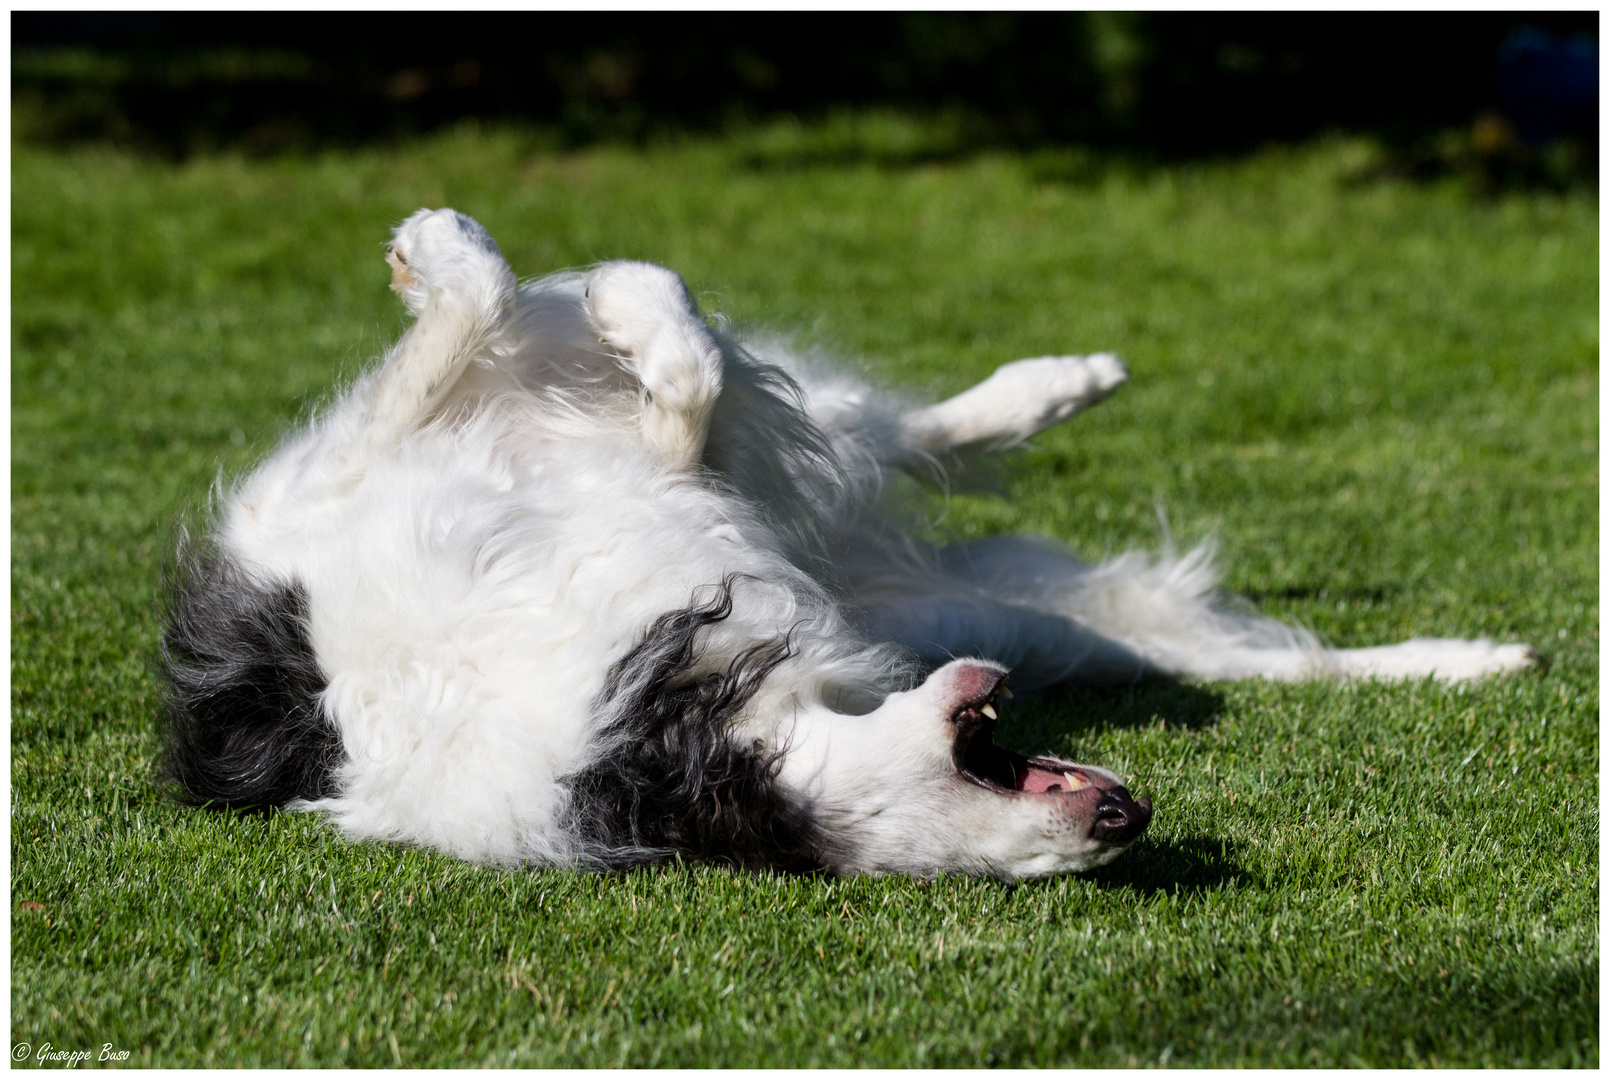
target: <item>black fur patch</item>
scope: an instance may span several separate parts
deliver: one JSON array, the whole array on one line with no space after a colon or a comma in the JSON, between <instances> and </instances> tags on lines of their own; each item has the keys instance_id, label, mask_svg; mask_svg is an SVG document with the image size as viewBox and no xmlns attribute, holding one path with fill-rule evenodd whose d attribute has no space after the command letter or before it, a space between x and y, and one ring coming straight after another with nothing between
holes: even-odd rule
<instances>
[{"instance_id":1,"label":"black fur patch","mask_svg":"<svg viewBox=\"0 0 1610 1080\"><path fill-rule=\"evenodd\" d=\"M328 681L316 662L307 631L307 595L299 584L266 585L254 580L222 554L181 546L177 568L168 575L168 609L161 656L167 685L165 716L167 743L162 770L188 801L222 807L275 807L299 798L316 798L332 793L333 772L342 755L339 734L317 700Z\"/></svg>"},{"instance_id":2,"label":"black fur patch","mask_svg":"<svg viewBox=\"0 0 1610 1080\"><path fill-rule=\"evenodd\" d=\"M758 644L736 657L725 671L692 677L697 632L731 615L733 576L727 577L711 600L661 615L634 648L612 667L596 710L614 726L607 734L612 750L567 780L572 792L569 822L591 856L605 866L619 868L682 856L698 861L799 870L820 866L809 814L786 797L775 780L781 751L733 742L730 726L770 672L792 654L786 638Z\"/></svg>"}]
</instances>

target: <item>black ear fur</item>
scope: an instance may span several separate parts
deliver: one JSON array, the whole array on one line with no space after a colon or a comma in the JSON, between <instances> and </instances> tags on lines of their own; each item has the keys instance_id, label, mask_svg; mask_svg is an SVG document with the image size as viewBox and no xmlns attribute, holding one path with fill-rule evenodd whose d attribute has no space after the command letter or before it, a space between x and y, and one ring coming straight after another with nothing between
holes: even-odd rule
<instances>
[{"instance_id":1,"label":"black ear fur","mask_svg":"<svg viewBox=\"0 0 1610 1080\"><path fill-rule=\"evenodd\" d=\"M604 734L609 749L586 768L566 779L571 792L570 825L593 860L610 868L665 861L677 855L701 861L802 870L821 865L809 813L786 796L776 781L781 750L734 742L729 728L769 674L792 654L787 638L758 643L733 659L724 671L693 676L698 631L731 615L733 574L716 587L711 600L667 613L655 621L638 644L611 668L596 711L611 726Z\"/></svg>"},{"instance_id":2,"label":"black ear fur","mask_svg":"<svg viewBox=\"0 0 1610 1080\"><path fill-rule=\"evenodd\" d=\"M167 574L166 626L162 640L162 667L168 689L164 713L167 741L161 772L187 801L223 807L266 807L330 794L342 751L338 732L318 700L328 681L318 666L307 632L308 600L299 583L260 583L218 551L198 550L182 538L177 563Z\"/></svg>"}]
</instances>

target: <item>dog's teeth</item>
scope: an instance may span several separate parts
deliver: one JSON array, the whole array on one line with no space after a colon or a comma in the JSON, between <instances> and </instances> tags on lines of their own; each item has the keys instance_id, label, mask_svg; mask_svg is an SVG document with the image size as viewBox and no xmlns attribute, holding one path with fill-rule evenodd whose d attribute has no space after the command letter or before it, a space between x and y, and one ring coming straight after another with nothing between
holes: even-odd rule
<instances>
[{"instance_id":1,"label":"dog's teeth","mask_svg":"<svg viewBox=\"0 0 1610 1080\"><path fill-rule=\"evenodd\" d=\"M1064 773L1065 778L1069 784L1068 790L1071 792L1081 790L1089 785L1088 781L1072 773Z\"/></svg>"},{"instance_id":2,"label":"dog's teeth","mask_svg":"<svg viewBox=\"0 0 1610 1080\"><path fill-rule=\"evenodd\" d=\"M997 713L991 704L986 703L979 708L982 714L992 720L998 719Z\"/></svg>"},{"instance_id":3,"label":"dog's teeth","mask_svg":"<svg viewBox=\"0 0 1610 1080\"><path fill-rule=\"evenodd\" d=\"M1014 698L1014 696L1004 684L996 690L996 694L1001 697L1010 700Z\"/></svg>"}]
</instances>

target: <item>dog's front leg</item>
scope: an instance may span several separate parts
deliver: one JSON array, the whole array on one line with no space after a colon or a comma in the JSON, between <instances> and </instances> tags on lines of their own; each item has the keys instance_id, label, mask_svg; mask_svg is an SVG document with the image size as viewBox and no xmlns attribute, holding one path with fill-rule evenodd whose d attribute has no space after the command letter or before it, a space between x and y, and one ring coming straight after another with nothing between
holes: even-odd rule
<instances>
[{"instance_id":1,"label":"dog's front leg","mask_svg":"<svg viewBox=\"0 0 1610 1080\"><path fill-rule=\"evenodd\" d=\"M587 280L587 302L602 342L617 352L623 365L638 378L643 390L642 432L646 441L672 463L690 468L699 462L707 436L711 413L722 386L722 353L713 331L705 324L682 278L669 269L641 262L617 261L601 265Z\"/></svg>"},{"instance_id":2,"label":"dog's front leg","mask_svg":"<svg viewBox=\"0 0 1610 1080\"><path fill-rule=\"evenodd\" d=\"M442 402L470 361L494 349L512 308L517 282L493 239L479 223L450 209L418 211L396 228L387 258L393 272L392 286L417 320L385 359L366 408L357 441L346 455L347 476L358 477L374 457L394 443Z\"/></svg>"},{"instance_id":3,"label":"dog's front leg","mask_svg":"<svg viewBox=\"0 0 1610 1080\"><path fill-rule=\"evenodd\" d=\"M974 448L992 450L1009 448L1107 398L1128 379L1127 369L1117 357L1104 353L1087 356L1058 356L1019 360L1002 366L985 381L960 394L935 405L909 413L902 417L906 440L918 450L931 454Z\"/></svg>"}]
</instances>

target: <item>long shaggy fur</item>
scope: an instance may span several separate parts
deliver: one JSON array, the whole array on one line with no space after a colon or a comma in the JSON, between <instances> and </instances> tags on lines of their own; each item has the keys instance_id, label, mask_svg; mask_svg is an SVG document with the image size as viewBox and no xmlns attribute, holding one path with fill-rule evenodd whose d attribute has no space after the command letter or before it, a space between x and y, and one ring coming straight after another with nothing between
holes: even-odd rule
<instances>
[{"instance_id":1,"label":"long shaggy fur","mask_svg":"<svg viewBox=\"0 0 1610 1080\"><path fill-rule=\"evenodd\" d=\"M756 867L810 868L820 862L809 813L786 796L776 781L782 753L759 742L745 743L734 731L735 722L767 677L791 655L787 638L754 644L729 662L725 670L695 674L699 633L732 614L732 580L706 591L709 598L659 617L630 651L610 669L602 699L595 705L601 731L591 764L566 780L572 792L571 827L591 859L607 866L627 866L679 856Z\"/></svg>"},{"instance_id":2,"label":"long shaggy fur","mask_svg":"<svg viewBox=\"0 0 1610 1080\"><path fill-rule=\"evenodd\" d=\"M1020 691L1069 680L1109 684L1157 674L1191 678L1476 677L1529 664L1524 646L1423 639L1374 649L1335 650L1219 595L1208 549L1087 564L1052 540L1004 536L936 550L909 531L899 490L1014 445L1109 396L1128 376L1109 354L1022 359L950 400L919 406L772 341L746 343L702 317L681 278L660 266L618 261L518 285L491 237L474 220L444 209L417 213L397 228L388 257L395 289L417 321L375 368L223 495L212 535L180 558L163 643L169 693L167 770L186 799L218 806L280 805L323 812L350 836L421 844L482 863L624 866L678 856L737 864L924 873L945 869L1017 877L1080 869L1110 860L1147 827L1152 807L1100 767L1013 754L990 742L1005 671Z\"/></svg>"},{"instance_id":3,"label":"long shaggy fur","mask_svg":"<svg viewBox=\"0 0 1610 1080\"><path fill-rule=\"evenodd\" d=\"M189 801L223 807L264 807L324 797L333 791L333 772L341 757L340 733L322 710L320 696L327 683L307 636L307 595L297 584L257 582L218 551L199 551L186 542L169 583L170 606L161 646L168 691L164 709L168 742L162 771Z\"/></svg>"}]
</instances>

